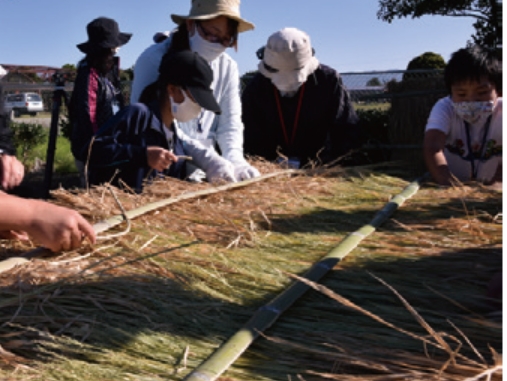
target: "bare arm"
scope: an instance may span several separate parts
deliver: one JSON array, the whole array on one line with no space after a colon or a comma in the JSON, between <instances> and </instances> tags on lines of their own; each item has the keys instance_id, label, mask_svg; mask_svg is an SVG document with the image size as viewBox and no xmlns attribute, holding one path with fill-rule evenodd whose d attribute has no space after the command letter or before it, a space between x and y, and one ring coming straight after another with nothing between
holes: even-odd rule
<instances>
[{"instance_id":1,"label":"bare arm","mask_svg":"<svg viewBox=\"0 0 507 381\"><path fill-rule=\"evenodd\" d=\"M451 179L452 177L443 151L444 149L446 137L442 131L431 129L425 132L423 149L424 157L427 167L434 181L441 185L451 185Z\"/></svg>"},{"instance_id":2,"label":"bare arm","mask_svg":"<svg viewBox=\"0 0 507 381\"><path fill-rule=\"evenodd\" d=\"M81 245L83 238L87 237L91 243L95 243L95 233L92 226L77 212L73 210L55 205L44 201L29 199L24 199L1 192L0 193L0 231L25 232L37 242L53 251L70 250L77 248Z\"/></svg>"}]
</instances>

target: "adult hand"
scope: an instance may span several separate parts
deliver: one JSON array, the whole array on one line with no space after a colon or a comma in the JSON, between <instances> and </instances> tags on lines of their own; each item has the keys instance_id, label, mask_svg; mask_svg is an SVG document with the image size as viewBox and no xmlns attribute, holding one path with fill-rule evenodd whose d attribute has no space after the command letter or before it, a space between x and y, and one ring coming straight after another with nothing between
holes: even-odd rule
<instances>
[{"instance_id":1,"label":"adult hand","mask_svg":"<svg viewBox=\"0 0 507 381\"><path fill-rule=\"evenodd\" d=\"M27 233L23 231L6 230L4 231L0 231L0 239L14 239L21 240L25 241L29 239L28 235Z\"/></svg>"},{"instance_id":2,"label":"adult hand","mask_svg":"<svg viewBox=\"0 0 507 381\"><path fill-rule=\"evenodd\" d=\"M0 156L0 183L4 190L9 190L17 186L22 182L24 175L24 166L16 157L11 155L4 154Z\"/></svg>"},{"instance_id":3,"label":"adult hand","mask_svg":"<svg viewBox=\"0 0 507 381\"><path fill-rule=\"evenodd\" d=\"M222 181L231 182L237 182L234 171L235 168L233 164L227 160L217 155L213 160L208 163L206 170L206 176L209 182L218 182Z\"/></svg>"},{"instance_id":4,"label":"adult hand","mask_svg":"<svg viewBox=\"0 0 507 381\"><path fill-rule=\"evenodd\" d=\"M166 169L174 162L178 160L177 156L172 153L172 152L161 147L155 146L147 146L147 162L150 167L156 170L161 172Z\"/></svg>"},{"instance_id":5,"label":"adult hand","mask_svg":"<svg viewBox=\"0 0 507 381\"><path fill-rule=\"evenodd\" d=\"M248 164L245 164L241 165L235 166L234 172L235 176L238 181L241 181L254 178L260 176L260 172L254 167Z\"/></svg>"},{"instance_id":6,"label":"adult hand","mask_svg":"<svg viewBox=\"0 0 507 381\"><path fill-rule=\"evenodd\" d=\"M35 200L29 200L34 204L31 205L32 215L31 221L29 225L26 229L27 233L37 242L43 246L55 252L63 250L73 250L81 246L83 240L87 237L93 245L96 240L96 235L93 228L78 212L43 201Z\"/></svg>"}]
</instances>

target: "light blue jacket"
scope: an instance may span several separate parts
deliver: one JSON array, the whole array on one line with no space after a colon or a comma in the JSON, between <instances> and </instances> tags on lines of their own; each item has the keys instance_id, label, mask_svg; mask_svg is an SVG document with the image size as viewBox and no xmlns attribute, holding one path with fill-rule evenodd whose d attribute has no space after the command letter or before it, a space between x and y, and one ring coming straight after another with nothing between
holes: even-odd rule
<instances>
[{"instance_id":1,"label":"light blue jacket","mask_svg":"<svg viewBox=\"0 0 507 381\"><path fill-rule=\"evenodd\" d=\"M215 97L220 106L222 111L221 115L215 115L212 111L203 110L200 117L185 123L179 123L179 127L187 136L198 140L207 147L213 147L217 142L223 157L231 162L236 166L247 164L243 154L243 132L244 128L241 117L241 106L238 64L226 53L222 54L210 63L214 76L211 87ZM144 88L157 80L159 67L162 57L170 46L172 40L172 35L161 43L151 45L140 55L135 64L131 96L131 103L138 102Z\"/></svg>"}]
</instances>

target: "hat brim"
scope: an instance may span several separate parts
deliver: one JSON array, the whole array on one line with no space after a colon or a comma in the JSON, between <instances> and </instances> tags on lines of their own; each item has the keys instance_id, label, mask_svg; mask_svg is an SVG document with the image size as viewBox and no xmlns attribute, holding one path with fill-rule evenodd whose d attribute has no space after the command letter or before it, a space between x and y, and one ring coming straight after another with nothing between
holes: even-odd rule
<instances>
[{"instance_id":1,"label":"hat brim","mask_svg":"<svg viewBox=\"0 0 507 381\"><path fill-rule=\"evenodd\" d=\"M222 16L232 19L238 22L238 33L246 32L255 28L255 25L241 18L234 14L225 13L221 12L217 12L217 13L205 15L193 16L185 16L172 14L171 18L176 24L180 25L187 20L207 20Z\"/></svg>"},{"instance_id":2,"label":"hat brim","mask_svg":"<svg viewBox=\"0 0 507 381\"><path fill-rule=\"evenodd\" d=\"M99 43L95 43L90 41L85 42L77 45L78 49L84 53L88 53L95 50L101 49L114 48L119 47L126 44L131 38L133 34L127 33L119 33L115 41L104 41Z\"/></svg>"},{"instance_id":3,"label":"hat brim","mask_svg":"<svg viewBox=\"0 0 507 381\"><path fill-rule=\"evenodd\" d=\"M203 88L187 86L186 88L190 93L194 99L201 107L205 109L213 112L216 114L221 114L221 109L216 100L211 89L203 89Z\"/></svg>"},{"instance_id":4,"label":"hat brim","mask_svg":"<svg viewBox=\"0 0 507 381\"><path fill-rule=\"evenodd\" d=\"M305 82L308 76L312 74L319 66L319 60L315 57L311 57L307 63L304 67L298 70L278 70L274 72L269 71L266 67L262 59L258 64L258 69L260 73L266 77L271 79L275 76L285 76L292 79L293 78L301 82Z\"/></svg>"}]
</instances>

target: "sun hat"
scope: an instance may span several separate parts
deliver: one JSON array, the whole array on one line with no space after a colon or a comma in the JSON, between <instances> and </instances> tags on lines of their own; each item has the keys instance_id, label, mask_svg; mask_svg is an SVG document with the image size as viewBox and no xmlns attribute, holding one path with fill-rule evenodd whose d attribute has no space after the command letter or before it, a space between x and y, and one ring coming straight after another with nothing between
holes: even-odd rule
<instances>
[{"instance_id":1,"label":"sun hat","mask_svg":"<svg viewBox=\"0 0 507 381\"><path fill-rule=\"evenodd\" d=\"M192 0L191 10L188 16L178 15L172 14L171 17L173 21L179 25L188 19L193 20L206 20L221 16L224 16L234 20L238 21L238 33L254 29L255 25L241 18L240 13L240 0Z\"/></svg>"},{"instance_id":2,"label":"sun hat","mask_svg":"<svg viewBox=\"0 0 507 381\"><path fill-rule=\"evenodd\" d=\"M159 69L159 81L165 83L183 87L184 89L188 90L197 103L204 109L220 114L221 110L214 96L210 86L213 80L213 73L211 68L207 62L197 53L189 50L184 50L177 52L168 52L163 57Z\"/></svg>"},{"instance_id":3,"label":"sun hat","mask_svg":"<svg viewBox=\"0 0 507 381\"><path fill-rule=\"evenodd\" d=\"M260 49L258 56L261 60L258 66L259 71L266 77L271 78L274 76L287 76L296 77L299 82L304 82L310 74L314 72L319 65L319 61L314 56L314 51L311 45L310 37L304 32L295 28L285 28L270 35L265 47Z\"/></svg>"},{"instance_id":4,"label":"sun hat","mask_svg":"<svg viewBox=\"0 0 507 381\"><path fill-rule=\"evenodd\" d=\"M127 43L133 34L120 32L118 24L115 20L104 17L99 17L87 24L88 41L77 45L78 49L85 53L104 48L117 48Z\"/></svg>"}]
</instances>

